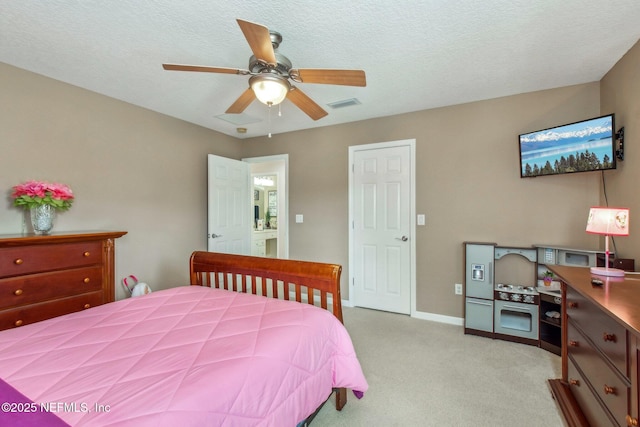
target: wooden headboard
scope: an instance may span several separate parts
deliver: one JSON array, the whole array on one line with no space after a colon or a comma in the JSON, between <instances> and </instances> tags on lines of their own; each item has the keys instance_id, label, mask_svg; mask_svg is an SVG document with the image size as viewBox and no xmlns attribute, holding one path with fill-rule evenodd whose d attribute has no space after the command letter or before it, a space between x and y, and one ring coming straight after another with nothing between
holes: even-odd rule
<instances>
[{"instance_id":1,"label":"wooden headboard","mask_svg":"<svg viewBox=\"0 0 640 427\"><path fill-rule=\"evenodd\" d=\"M329 296L331 300L331 312L343 323L340 288L341 265L333 264L228 254L212 252L196 251L190 256L190 285L199 285L288 300L293 299L299 302L306 300L307 304L318 305L328 310Z\"/></svg>"}]
</instances>

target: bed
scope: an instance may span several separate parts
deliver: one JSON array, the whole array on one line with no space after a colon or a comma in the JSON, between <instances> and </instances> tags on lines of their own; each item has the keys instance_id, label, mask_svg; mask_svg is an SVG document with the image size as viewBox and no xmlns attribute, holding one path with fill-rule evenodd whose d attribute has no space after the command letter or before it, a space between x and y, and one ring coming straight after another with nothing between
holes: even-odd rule
<instances>
[{"instance_id":1,"label":"bed","mask_svg":"<svg viewBox=\"0 0 640 427\"><path fill-rule=\"evenodd\" d=\"M341 270L339 265L194 251L190 259L190 286L181 286L92 308L87 310L0 332L0 400L3 404L0 425L145 426L295 426L308 421L335 390L336 409L342 409L347 400L347 388L360 398L368 387L348 333L343 325L339 285Z\"/></svg>"}]
</instances>

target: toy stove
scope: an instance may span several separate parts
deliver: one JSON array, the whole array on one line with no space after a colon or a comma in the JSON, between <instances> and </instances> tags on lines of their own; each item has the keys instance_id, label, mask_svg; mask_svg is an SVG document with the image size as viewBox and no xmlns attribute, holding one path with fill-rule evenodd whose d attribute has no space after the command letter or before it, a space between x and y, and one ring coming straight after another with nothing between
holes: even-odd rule
<instances>
[{"instance_id":1,"label":"toy stove","mask_svg":"<svg viewBox=\"0 0 640 427\"><path fill-rule=\"evenodd\" d=\"M509 337L517 337L531 344L537 344L538 337L539 299L539 294L535 287L527 286L504 284L497 284L494 289L494 330L496 336Z\"/></svg>"},{"instance_id":2,"label":"toy stove","mask_svg":"<svg viewBox=\"0 0 640 427\"><path fill-rule=\"evenodd\" d=\"M497 284L494 290L494 299L497 300L508 301L529 304L538 304L539 298L539 294L535 287L531 286L527 286L506 284Z\"/></svg>"}]
</instances>

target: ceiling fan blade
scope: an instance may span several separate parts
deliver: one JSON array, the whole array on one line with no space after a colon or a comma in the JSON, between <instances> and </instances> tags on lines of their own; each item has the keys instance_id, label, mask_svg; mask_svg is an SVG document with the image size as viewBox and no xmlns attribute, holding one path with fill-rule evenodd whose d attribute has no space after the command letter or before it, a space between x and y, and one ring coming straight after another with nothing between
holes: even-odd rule
<instances>
[{"instance_id":1,"label":"ceiling fan blade","mask_svg":"<svg viewBox=\"0 0 640 427\"><path fill-rule=\"evenodd\" d=\"M366 76L364 70L347 70L325 69L290 69L289 73L293 80L305 83L313 83L339 85L355 86L366 87Z\"/></svg>"},{"instance_id":2,"label":"ceiling fan blade","mask_svg":"<svg viewBox=\"0 0 640 427\"><path fill-rule=\"evenodd\" d=\"M297 87L293 87L288 93L286 97L311 118L315 121L329 114L324 110L310 98L299 89Z\"/></svg>"},{"instance_id":3,"label":"ceiling fan blade","mask_svg":"<svg viewBox=\"0 0 640 427\"><path fill-rule=\"evenodd\" d=\"M277 62L271 40L270 34L268 28L262 25L238 19L236 19L253 53L257 59L263 60L270 64L277 64Z\"/></svg>"},{"instance_id":4,"label":"ceiling fan blade","mask_svg":"<svg viewBox=\"0 0 640 427\"><path fill-rule=\"evenodd\" d=\"M255 99L256 99L253 91L250 87L243 92L240 97L224 112L230 114L239 114L243 112L251 103Z\"/></svg>"},{"instance_id":5,"label":"ceiling fan blade","mask_svg":"<svg viewBox=\"0 0 640 427\"><path fill-rule=\"evenodd\" d=\"M235 74L247 75L251 73L247 70L232 68L217 67L203 66L190 65L174 64L161 64L165 70L178 71L208 72L212 73Z\"/></svg>"}]
</instances>

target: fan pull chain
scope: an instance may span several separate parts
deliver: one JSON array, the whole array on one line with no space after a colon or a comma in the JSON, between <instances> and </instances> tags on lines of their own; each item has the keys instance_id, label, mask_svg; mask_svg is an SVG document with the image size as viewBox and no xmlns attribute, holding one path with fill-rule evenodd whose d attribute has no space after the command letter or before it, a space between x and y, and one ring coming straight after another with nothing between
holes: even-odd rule
<instances>
[{"instance_id":1,"label":"fan pull chain","mask_svg":"<svg viewBox=\"0 0 640 427\"><path fill-rule=\"evenodd\" d=\"M271 130L271 118L272 104L270 103L266 105L268 105L268 130L269 130L268 134L268 138L270 138L272 137Z\"/></svg>"}]
</instances>

